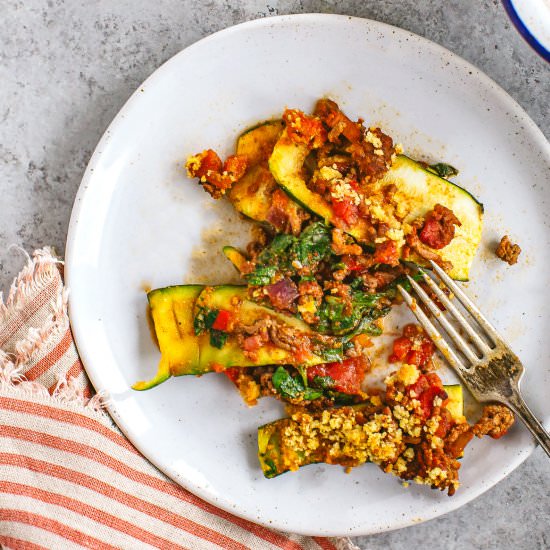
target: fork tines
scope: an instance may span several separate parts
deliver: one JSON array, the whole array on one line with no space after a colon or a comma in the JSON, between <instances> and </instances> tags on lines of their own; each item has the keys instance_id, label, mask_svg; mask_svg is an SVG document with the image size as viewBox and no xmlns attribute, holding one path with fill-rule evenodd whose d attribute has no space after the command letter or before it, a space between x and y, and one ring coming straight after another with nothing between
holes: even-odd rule
<instances>
[{"instance_id":1,"label":"fork tines","mask_svg":"<svg viewBox=\"0 0 550 550\"><path fill-rule=\"evenodd\" d=\"M497 331L486 319L475 305L453 280L436 264L431 260L432 268L440 280L460 302L464 308L485 332L485 338L481 337L438 284L421 268L417 268L422 277L423 281L444 307L447 313L446 315L428 294L411 276L407 275L409 282L419 298L454 343L455 347L464 357L459 356L456 352L445 340L434 324L412 296L399 284L398 289L411 310L437 347L453 367L461 371L477 364L494 348L499 339ZM464 339L450 321L450 318L468 335L469 343Z\"/></svg>"}]
</instances>

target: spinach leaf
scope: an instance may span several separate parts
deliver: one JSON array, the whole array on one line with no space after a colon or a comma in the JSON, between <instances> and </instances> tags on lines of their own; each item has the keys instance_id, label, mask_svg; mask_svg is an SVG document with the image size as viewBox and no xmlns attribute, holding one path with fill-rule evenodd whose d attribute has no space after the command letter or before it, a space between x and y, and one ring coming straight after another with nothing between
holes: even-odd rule
<instances>
[{"instance_id":1,"label":"spinach leaf","mask_svg":"<svg viewBox=\"0 0 550 550\"><path fill-rule=\"evenodd\" d=\"M302 382L299 378L292 377L284 367L278 367L272 377L272 382L274 387L281 396L288 398L298 398L305 388Z\"/></svg>"},{"instance_id":2,"label":"spinach leaf","mask_svg":"<svg viewBox=\"0 0 550 550\"><path fill-rule=\"evenodd\" d=\"M334 387L335 383L335 381L332 377L328 376L315 376L312 381L314 387L324 390L330 389L330 388Z\"/></svg>"},{"instance_id":3,"label":"spinach leaf","mask_svg":"<svg viewBox=\"0 0 550 550\"><path fill-rule=\"evenodd\" d=\"M329 227L322 222L315 222L311 224L301 233L292 249L296 260L305 266L311 266L327 258L333 254L331 246L331 235Z\"/></svg>"},{"instance_id":4,"label":"spinach leaf","mask_svg":"<svg viewBox=\"0 0 550 550\"><path fill-rule=\"evenodd\" d=\"M460 172L456 168L449 164L445 163L437 163L429 166L427 169L442 178L447 178L456 176Z\"/></svg>"},{"instance_id":5,"label":"spinach leaf","mask_svg":"<svg viewBox=\"0 0 550 550\"><path fill-rule=\"evenodd\" d=\"M342 298L333 296L325 296L321 305L318 311L319 321L315 328L322 333L329 333L339 335L345 335L356 329L363 319L371 321L388 313L389 309L380 307L380 300L386 297L385 293L370 294L357 290L353 290L351 294L351 310L349 313Z\"/></svg>"},{"instance_id":6,"label":"spinach leaf","mask_svg":"<svg viewBox=\"0 0 550 550\"><path fill-rule=\"evenodd\" d=\"M294 245L297 239L293 236L288 234L278 234L273 239L269 245L262 251L258 257L258 263L264 265L273 261L278 262L281 256Z\"/></svg>"},{"instance_id":7,"label":"spinach leaf","mask_svg":"<svg viewBox=\"0 0 550 550\"><path fill-rule=\"evenodd\" d=\"M308 388L307 387L304 391L303 396L304 400L306 400L310 401L318 398L322 396L324 392Z\"/></svg>"},{"instance_id":8,"label":"spinach leaf","mask_svg":"<svg viewBox=\"0 0 550 550\"><path fill-rule=\"evenodd\" d=\"M333 255L331 245L331 236L330 229L322 222L311 223L298 237L286 234L277 234L269 245L259 254L254 271L244 276L251 285L263 286L270 284L277 274L288 276L296 275L296 262L305 267L313 267L321 261L327 259Z\"/></svg>"},{"instance_id":9,"label":"spinach leaf","mask_svg":"<svg viewBox=\"0 0 550 550\"><path fill-rule=\"evenodd\" d=\"M322 396L322 391L318 391L305 386L300 377L292 377L284 367L278 367L272 377L272 381L273 385L277 391L282 397L292 399L301 398L305 400L311 400L316 399Z\"/></svg>"},{"instance_id":10,"label":"spinach leaf","mask_svg":"<svg viewBox=\"0 0 550 550\"><path fill-rule=\"evenodd\" d=\"M256 266L255 270L250 273L245 275L245 278L249 284L257 286L262 286L269 285L277 272L277 267L274 265L260 266Z\"/></svg>"},{"instance_id":11,"label":"spinach leaf","mask_svg":"<svg viewBox=\"0 0 550 550\"><path fill-rule=\"evenodd\" d=\"M322 346L315 350L315 353L320 357L326 362L341 362L343 359L343 345L339 345L337 348L333 348L323 347Z\"/></svg>"},{"instance_id":12,"label":"spinach leaf","mask_svg":"<svg viewBox=\"0 0 550 550\"><path fill-rule=\"evenodd\" d=\"M218 309L208 310L204 307L200 307L197 314L194 319L193 323L194 327L194 331L196 335L200 335L207 330L211 329L218 315L219 311Z\"/></svg>"},{"instance_id":13,"label":"spinach leaf","mask_svg":"<svg viewBox=\"0 0 550 550\"><path fill-rule=\"evenodd\" d=\"M221 349L227 341L228 336L227 332L215 329L210 329L210 344L214 347Z\"/></svg>"},{"instance_id":14,"label":"spinach leaf","mask_svg":"<svg viewBox=\"0 0 550 550\"><path fill-rule=\"evenodd\" d=\"M263 286L271 284L272 280L278 272L285 272L294 270L291 264L290 250L296 242L296 237L286 234L277 234L268 246L259 254L254 271L244 276L248 283L257 286Z\"/></svg>"},{"instance_id":15,"label":"spinach leaf","mask_svg":"<svg viewBox=\"0 0 550 550\"><path fill-rule=\"evenodd\" d=\"M328 390L324 393L326 397L333 400L335 405L351 405L357 402L357 396L336 391Z\"/></svg>"}]
</instances>

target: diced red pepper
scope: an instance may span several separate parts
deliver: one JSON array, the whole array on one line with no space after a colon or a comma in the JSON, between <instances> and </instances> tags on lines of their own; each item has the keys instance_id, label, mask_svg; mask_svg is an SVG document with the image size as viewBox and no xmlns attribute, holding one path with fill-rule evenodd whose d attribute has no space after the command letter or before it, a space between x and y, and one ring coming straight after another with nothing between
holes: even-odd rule
<instances>
[{"instance_id":1,"label":"diced red pepper","mask_svg":"<svg viewBox=\"0 0 550 550\"><path fill-rule=\"evenodd\" d=\"M226 310L219 310L218 314L212 326L213 329L223 331L227 331L228 326L231 318L231 313Z\"/></svg>"}]
</instances>

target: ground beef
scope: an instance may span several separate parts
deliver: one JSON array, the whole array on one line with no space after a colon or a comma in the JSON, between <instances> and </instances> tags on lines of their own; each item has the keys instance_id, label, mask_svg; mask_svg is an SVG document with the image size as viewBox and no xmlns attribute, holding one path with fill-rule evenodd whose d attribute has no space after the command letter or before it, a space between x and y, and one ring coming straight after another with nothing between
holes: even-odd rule
<instances>
[{"instance_id":1,"label":"ground beef","mask_svg":"<svg viewBox=\"0 0 550 550\"><path fill-rule=\"evenodd\" d=\"M244 175L248 166L247 156L241 155L230 155L223 164L219 156L213 150L209 149L188 158L186 164L187 172L189 177L198 177L200 182L203 187L213 198L217 199L224 195L226 191Z\"/></svg>"},{"instance_id":2,"label":"ground beef","mask_svg":"<svg viewBox=\"0 0 550 550\"><path fill-rule=\"evenodd\" d=\"M406 236L406 242L410 250L414 252L422 258L433 261L445 271L450 271L453 266L451 262L443 260L440 255L423 243L420 240L418 236L415 232L413 232ZM403 253L403 258L408 259L408 251L404 250Z\"/></svg>"},{"instance_id":3,"label":"ground beef","mask_svg":"<svg viewBox=\"0 0 550 550\"><path fill-rule=\"evenodd\" d=\"M453 211L440 204L436 204L431 212L427 214L424 225L419 234L420 241L431 248L438 250L445 247L451 242L455 235L455 226L462 226L460 220L454 215Z\"/></svg>"},{"instance_id":4,"label":"ground beef","mask_svg":"<svg viewBox=\"0 0 550 550\"><path fill-rule=\"evenodd\" d=\"M336 255L361 255L363 251L361 247L353 242L353 239L343 232L341 229L336 228L332 230L332 249Z\"/></svg>"},{"instance_id":5,"label":"ground beef","mask_svg":"<svg viewBox=\"0 0 550 550\"><path fill-rule=\"evenodd\" d=\"M277 188L271 195L271 205L267 213L266 218L279 232L291 233L294 235L299 235L301 231L302 223L306 220L310 218L309 214L290 199L286 193Z\"/></svg>"},{"instance_id":6,"label":"ground beef","mask_svg":"<svg viewBox=\"0 0 550 550\"><path fill-rule=\"evenodd\" d=\"M387 171L390 166L395 150L391 137L383 133L379 128L373 127L365 131L361 120L354 122L345 115L334 101L327 99L321 99L316 103L315 114L328 128L328 141L339 146L346 145L346 152L350 155L357 170L357 178L361 184L371 183L381 178Z\"/></svg>"},{"instance_id":7,"label":"ground beef","mask_svg":"<svg viewBox=\"0 0 550 550\"><path fill-rule=\"evenodd\" d=\"M511 410L506 406L498 404L499 405L489 405L484 407L482 416L472 428L473 433L478 437L481 437L487 435L495 439L502 437L514 423L514 416Z\"/></svg>"},{"instance_id":8,"label":"ground beef","mask_svg":"<svg viewBox=\"0 0 550 550\"><path fill-rule=\"evenodd\" d=\"M502 237L502 238L495 252L498 257L509 264L509 265L513 265L517 263L520 252L521 254L521 249L518 244L513 244L507 235Z\"/></svg>"}]
</instances>

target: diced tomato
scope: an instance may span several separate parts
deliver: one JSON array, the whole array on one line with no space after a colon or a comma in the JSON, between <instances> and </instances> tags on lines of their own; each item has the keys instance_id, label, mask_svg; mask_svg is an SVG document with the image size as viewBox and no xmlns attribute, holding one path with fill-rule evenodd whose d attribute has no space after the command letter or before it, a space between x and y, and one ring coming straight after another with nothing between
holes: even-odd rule
<instances>
[{"instance_id":1,"label":"diced tomato","mask_svg":"<svg viewBox=\"0 0 550 550\"><path fill-rule=\"evenodd\" d=\"M408 387L409 394L420 402L423 414L425 418L429 417L433 409L433 402L436 397L440 397L443 401L448 397L442 385L441 379L435 373L421 374L416 382Z\"/></svg>"},{"instance_id":2,"label":"diced tomato","mask_svg":"<svg viewBox=\"0 0 550 550\"><path fill-rule=\"evenodd\" d=\"M287 134L292 141L296 143L303 143L307 145L311 148L319 148L327 141L327 133L322 122L318 117L307 115L302 111L294 109L286 109L283 114L283 119L286 125Z\"/></svg>"},{"instance_id":3,"label":"diced tomato","mask_svg":"<svg viewBox=\"0 0 550 550\"><path fill-rule=\"evenodd\" d=\"M332 205L335 216L343 221L348 227L356 223L358 219L358 207L350 200L345 199L343 200L336 200L332 202Z\"/></svg>"},{"instance_id":4,"label":"diced tomato","mask_svg":"<svg viewBox=\"0 0 550 550\"><path fill-rule=\"evenodd\" d=\"M341 362L327 363L314 366L307 368L307 374L308 380L311 381L317 376L322 377L328 376L336 382L333 389L339 392L350 394L357 394L361 393L361 384L364 378L367 367L367 362L363 356L348 358Z\"/></svg>"},{"instance_id":5,"label":"diced tomato","mask_svg":"<svg viewBox=\"0 0 550 550\"><path fill-rule=\"evenodd\" d=\"M408 338L403 336L396 339L393 344L393 353L390 355L389 360L391 362L396 362L400 361L404 362L412 346L412 341Z\"/></svg>"},{"instance_id":6,"label":"diced tomato","mask_svg":"<svg viewBox=\"0 0 550 550\"><path fill-rule=\"evenodd\" d=\"M244 155L230 155L226 160L223 166L223 171L227 172L233 176L237 181L243 176L246 171L248 163L248 158Z\"/></svg>"},{"instance_id":7,"label":"diced tomato","mask_svg":"<svg viewBox=\"0 0 550 550\"><path fill-rule=\"evenodd\" d=\"M435 386L431 386L421 394L420 394L419 398L423 412L425 417L429 417L433 409L433 404L435 397L439 397L442 399L446 399L447 395L443 388Z\"/></svg>"},{"instance_id":8,"label":"diced tomato","mask_svg":"<svg viewBox=\"0 0 550 550\"><path fill-rule=\"evenodd\" d=\"M428 219L425 223L419 235L420 240L425 244L430 247L436 249L440 249L447 245L446 244L444 235L442 231L441 223L439 221L432 219Z\"/></svg>"},{"instance_id":9,"label":"diced tomato","mask_svg":"<svg viewBox=\"0 0 550 550\"><path fill-rule=\"evenodd\" d=\"M342 255L342 260L345 264L348 270L351 271L357 271L366 270L367 266L364 265L357 261L356 256L353 256L348 254L343 256Z\"/></svg>"},{"instance_id":10,"label":"diced tomato","mask_svg":"<svg viewBox=\"0 0 550 550\"><path fill-rule=\"evenodd\" d=\"M460 220L454 215L453 211L440 204L436 204L433 210L427 214L424 225L418 236L421 242L434 249L441 249L448 245L453 239L455 235L455 226L461 226Z\"/></svg>"},{"instance_id":11,"label":"diced tomato","mask_svg":"<svg viewBox=\"0 0 550 550\"><path fill-rule=\"evenodd\" d=\"M423 331L421 327L415 324L411 323L412 324L407 324L403 329L403 336L407 337L408 338L412 338L420 334L422 334Z\"/></svg>"},{"instance_id":12,"label":"diced tomato","mask_svg":"<svg viewBox=\"0 0 550 550\"><path fill-rule=\"evenodd\" d=\"M221 364L216 362L212 362L211 365L212 370L215 372L223 372L227 369Z\"/></svg>"},{"instance_id":13,"label":"diced tomato","mask_svg":"<svg viewBox=\"0 0 550 550\"><path fill-rule=\"evenodd\" d=\"M414 365L420 368L425 366L430 360L435 350L433 342L427 337L422 328L413 324L404 326L403 335L395 340L393 344L393 351L389 358L389 362L394 362L401 361L401 362Z\"/></svg>"},{"instance_id":14,"label":"diced tomato","mask_svg":"<svg viewBox=\"0 0 550 550\"><path fill-rule=\"evenodd\" d=\"M199 154L195 155L199 162L195 164L188 164L188 168L192 176L199 177L207 176L209 172L218 173L222 170L222 161L215 151L208 149Z\"/></svg>"},{"instance_id":15,"label":"diced tomato","mask_svg":"<svg viewBox=\"0 0 550 550\"><path fill-rule=\"evenodd\" d=\"M380 263L394 266L399 264L399 253L396 242L392 240L388 240L377 245L375 250L374 257L374 263Z\"/></svg>"},{"instance_id":16,"label":"diced tomato","mask_svg":"<svg viewBox=\"0 0 550 550\"><path fill-rule=\"evenodd\" d=\"M224 374L233 382L235 383L238 378L240 372L240 368L238 367L231 367L224 370Z\"/></svg>"},{"instance_id":17,"label":"diced tomato","mask_svg":"<svg viewBox=\"0 0 550 550\"><path fill-rule=\"evenodd\" d=\"M231 318L231 313L226 310L219 310L218 314L213 324L212 323L212 328L216 330L227 331L228 326Z\"/></svg>"}]
</instances>

